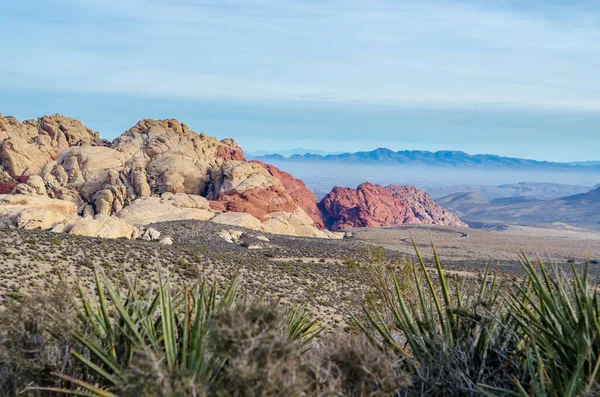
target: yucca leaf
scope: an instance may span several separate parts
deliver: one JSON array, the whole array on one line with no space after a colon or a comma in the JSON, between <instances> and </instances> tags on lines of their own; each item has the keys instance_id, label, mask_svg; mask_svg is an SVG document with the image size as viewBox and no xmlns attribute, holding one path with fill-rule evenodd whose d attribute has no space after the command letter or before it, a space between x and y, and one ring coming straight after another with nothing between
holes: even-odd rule
<instances>
[{"instance_id":1,"label":"yucca leaf","mask_svg":"<svg viewBox=\"0 0 600 397\"><path fill-rule=\"evenodd\" d=\"M441 327L446 337L450 340L453 338L449 335L447 325L445 319L445 313L442 309L441 304L438 297L430 276L426 268L425 263L418 250L415 242L413 240L413 246L416 252L417 258L423 272L428 285L431 299L434 301L440 324Z\"/></svg>"},{"instance_id":2,"label":"yucca leaf","mask_svg":"<svg viewBox=\"0 0 600 397\"><path fill-rule=\"evenodd\" d=\"M117 397L117 395L105 390L99 388L86 382L80 380L60 373L52 372L51 374L62 379L72 383L89 391L92 393L91 395L98 397ZM73 394L70 390L68 394Z\"/></svg>"},{"instance_id":3,"label":"yucca leaf","mask_svg":"<svg viewBox=\"0 0 600 397\"><path fill-rule=\"evenodd\" d=\"M99 395L94 393L67 389L63 388L51 387L35 387L31 386L26 388L23 392L28 391L44 391L62 394L66 394L85 397L99 397Z\"/></svg>"},{"instance_id":4,"label":"yucca leaf","mask_svg":"<svg viewBox=\"0 0 600 397\"><path fill-rule=\"evenodd\" d=\"M88 367L93 370L105 379L114 385L118 387L122 385L122 382L114 377L97 365L80 354L75 351L72 351L71 354L83 363ZM114 372L117 373L119 372Z\"/></svg>"}]
</instances>

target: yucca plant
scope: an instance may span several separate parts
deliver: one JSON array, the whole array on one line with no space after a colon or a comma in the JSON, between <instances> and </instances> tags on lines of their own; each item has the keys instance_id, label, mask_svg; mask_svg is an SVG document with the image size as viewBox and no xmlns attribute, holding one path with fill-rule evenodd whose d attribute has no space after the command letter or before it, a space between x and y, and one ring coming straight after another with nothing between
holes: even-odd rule
<instances>
[{"instance_id":1,"label":"yucca plant","mask_svg":"<svg viewBox=\"0 0 600 397\"><path fill-rule=\"evenodd\" d=\"M579 271L572 262L570 277L553 265L551 272L541 261L533 263L523 255L522 263L526 276L522 283L515 286L508 299L512 314L524 339L524 366L526 370L521 378L515 380L519 387L519 395L524 396L532 394L540 396L578 396L595 391L600 365L600 303L596 289L590 286L588 274L588 263Z\"/></svg>"},{"instance_id":2,"label":"yucca plant","mask_svg":"<svg viewBox=\"0 0 600 397\"><path fill-rule=\"evenodd\" d=\"M87 351L86 355L73 351L73 355L90 369L95 374L89 379L74 379L58 373L54 375L74 384L74 389L47 388L43 390L76 395L112 397L128 388L128 376L131 369L138 367L141 352L147 357L154 357L159 365L164 366L169 376L188 377L198 384L197 389L201 390L204 384L210 383L221 366L225 364L226 357L211 355L208 336L212 319L219 313L227 312L248 303L246 295L238 293L237 277L221 292L215 285L209 286L203 281L191 288L184 288L180 291L173 291L169 277L164 279L159 268L158 273L158 285L144 293L140 289L138 280L115 285L101 270L95 268L94 277L95 295L91 298L79 287L82 309L80 314L81 326L73 331L75 337ZM295 347L300 350L322 331L316 321L310 320L310 313L306 307L290 307L287 312L286 331ZM257 304L268 305L265 301Z\"/></svg>"},{"instance_id":3,"label":"yucca plant","mask_svg":"<svg viewBox=\"0 0 600 397\"><path fill-rule=\"evenodd\" d=\"M516 347L517 339L503 322L505 311L499 301L500 292L496 274L486 269L481 280L471 283L464 281L450 285L444 274L439 258L434 248L434 269L437 277L433 278L415 244L417 264L411 263L412 277L417 297L406 296L400 287L401 283L396 274L391 275L391 289L383 278L379 283L384 302L382 310L364 308L366 322L356 321L366 337L374 344L386 349L390 348L403 358L404 369L414 374L415 393L437 393L470 394L480 392L479 383L497 383L506 377L512 366L502 367L509 359L511 353Z\"/></svg>"}]
</instances>

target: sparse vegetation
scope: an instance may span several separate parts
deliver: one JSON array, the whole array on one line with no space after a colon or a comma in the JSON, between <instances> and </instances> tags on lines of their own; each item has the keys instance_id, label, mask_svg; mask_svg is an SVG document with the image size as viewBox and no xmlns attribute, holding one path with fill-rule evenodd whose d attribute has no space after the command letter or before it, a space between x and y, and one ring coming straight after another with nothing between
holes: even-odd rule
<instances>
[{"instance_id":1,"label":"sparse vegetation","mask_svg":"<svg viewBox=\"0 0 600 397\"><path fill-rule=\"evenodd\" d=\"M600 303L596 289L589 285L587 264L581 271L572 264L573 277L569 278L554 266L552 273L540 260L533 264L525 256L521 260L526 276L520 282L500 285L496 274L491 275L488 270L475 282L452 282L445 276L438 257L434 254L436 278L432 278L417 250L418 264L412 267L416 294L406 295L396 274L392 273L388 279L380 277L379 288L383 296L384 310L365 309L366 321L357 323L369 341L381 349L394 351L400 359L401 368L414 378L409 394L454 395L574 396L593 395L599 390L597 383L600 366Z\"/></svg>"},{"instance_id":2,"label":"sparse vegetation","mask_svg":"<svg viewBox=\"0 0 600 397\"><path fill-rule=\"evenodd\" d=\"M22 240L31 239L49 251L24 254L16 244L0 242L2 257L34 272L39 263L53 263L61 255L74 267L57 261L53 271L61 278L40 272L28 278L6 266L1 281L5 308L0 314L0 396L52 396L66 393L99 396L387 396L449 395L482 396L566 396L595 395L600 391L597 382L600 365L600 305L596 287L588 274L590 267L579 260L558 268L522 258L521 273L509 277L490 270L466 275L443 268L439 258L401 257L378 246L335 251L324 243L319 257L300 242L284 251L270 246L271 257L265 259L265 252L225 243L220 250L196 246L160 247L156 259L144 249L132 250L132 242L104 240L90 245L86 256L80 256L81 245L96 240L73 238L58 245L42 232L32 231ZM77 297L71 289L75 279L80 285ZM342 309L353 314L353 320L340 314ZM150 243L136 242L142 247L154 247ZM270 244L276 244L280 237L272 237Z\"/></svg>"}]
</instances>

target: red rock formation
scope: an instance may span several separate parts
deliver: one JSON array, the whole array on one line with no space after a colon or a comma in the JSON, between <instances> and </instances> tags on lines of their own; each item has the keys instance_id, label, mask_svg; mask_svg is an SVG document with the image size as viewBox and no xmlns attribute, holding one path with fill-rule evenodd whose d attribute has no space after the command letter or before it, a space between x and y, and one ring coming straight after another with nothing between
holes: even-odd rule
<instances>
[{"instance_id":1,"label":"red rock formation","mask_svg":"<svg viewBox=\"0 0 600 397\"><path fill-rule=\"evenodd\" d=\"M25 183L29 180L29 176L24 175L13 179L11 178L3 180L0 181L0 194L10 194L15 187L20 183Z\"/></svg>"},{"instance_id":2,"label":"red rock formation","mask_svg":"<svg viewBox=\"0 0 600 397\"><path fill-rule=\"evenodd\" d=\"M19 183L15 181L0 181L0 194L10 194L12 191Z\"/></svg>"},{"instance_id":3,"label":"red rock formation","mask_svg":"<svg viewBox=\"0 0 600 397\"><path fill-rule=\"evenodd\" d=\"M298 208L291 196L286 193L281 187L271 186L265 189L251 189L241 192L231 191L221 195L219 200L224 206L227 211L248 213L260 220L265 221L268 219L267 214L280 211L287 212L293 212Z\"/></svg>"},{"instance_id":4,"label":"red rock formation","mask_svg":"<svg viewBox=\"0 0 600 397\"><path fill-rule=\"evenodd\" d=\"M235 145L236 146L219 146L216 151L215 156L227 161L227 160L231 160L246 161L243 151L239 146Z\"/></svg>"},{"instance_id":5,"label":"red rock formation","mask_svg":"<svg viewBox=\"0 0 600 397\"><path fill-rule=\"evenodd\" d=\"M308 189L302 180L294 178L291 174L283 171L272 165L267 164L257 160L250 161L259 164L265 168L269 173L280 181L286 191L291 197L296 205L305 211L310 218L314 220L316 228L325 229L325 227L322 215L317 205L316 199L312 191Z\"/></svg>"},{"instance_id":6,"label":"red rock formation","mask_svg":"<svg viewBox=\"0 0 600 397\"><path fill-rule=\"evenodd\" d=\"M226 211L226 203L220 201L210 200L209 201L209 205L210 209L217 211Z\"/></svg>"},{"instance_id":7,"label":"red rock formation","mask_svg":"<svg viewBox=\"0 0 600 397\"><path fill-rule=\"evenodd\" d=\"M356 189L336 187L318 204L323 214L327 225L333 230L356 227L372 227L393 226L407 224L435 224L455 226L467 226L454 215L436 205L428 194L412 186L402 186L392 185L385 187L368 183L363 183Z\"/></svg>"}]
</instances>

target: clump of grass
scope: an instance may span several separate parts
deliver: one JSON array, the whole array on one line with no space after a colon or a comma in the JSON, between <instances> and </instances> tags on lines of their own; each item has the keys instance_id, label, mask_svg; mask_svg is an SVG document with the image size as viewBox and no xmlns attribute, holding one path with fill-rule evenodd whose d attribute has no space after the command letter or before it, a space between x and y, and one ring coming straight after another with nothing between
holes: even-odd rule
<instances>
[{"instance_id":1,"label":"clump of grass","mask_svg":"<svg viewBox=\"0 0 600 397\"><path fill-rule=\"evenodd\" d=\"M508 301L520 335L522 335L524 347L524 366L526 370L520 378L514 378L521 396L533 394L541 396L570 396L591 395L599 391L597 384L600 366L600 302L597 291L589 285L587 262L581 271L571 264L572 280L555 266L550 270L540 261L534 265L523 255L522 261L527 277L509 295Z\"/></svg>"},{"instance_id":2,"label":"clump of grass","mask_svg":"<svg viewBox=\"0 0 600 397\"><path fill-rule=\"evenodd\" d=\"M278 325L282 344L295 351L299 351L320 332L317 322L310 320L305 308L289 308L287 315L279 314L276 304L255 303L247 309L245 296L238 293L237 280L233 280L225 290L221 291L201 282L191 289L173 290L169 278L164 279L158 270L158 286L141 293L137 280L115 285L101 270L95 269L95 295L89 298L80 287L80 298L82 302L81 324L70 331L88 354L73 352L74 356L94 374L94 382L57 372L55 376L71 384L71 388L46 388L32 387L28 389L70 393L83 393L103 397L126 394L134 390L137 394L142 383L132 383L131 378L144 379L144 368L150 368L163 374L157 377L146 372L152 379L164 379L151 390L167 390L177 384L181 387L181 379L195 379L195 386L188 386L198 390L223 378L227 368L236 362L236 352L230 349L244 342L243 335L233 335L227 351L223 344L228 327L242 331L254 330L259 336L271 329L268 321L253 322L260 311ZM229 324L225 319L240 318L240 313L248 314L241 323ZM267 339L273 343L276 339L270 333ZM250 366L249 371L258 371L257 366ZM266 340L258 340L259 345L266 344ZM147 359L140 361L136 359L141 355Z\"/></svg>"},{"instance_id":3,"label":"clump of grass","mask_svg":"<svg viewBox=\"0 0 600 397\"><path fill-rule=\"evenodd\" d=\"M532 263L524 255L521 262L526 276L519 282L499 282L496 274L491 274L488 267L480 279L474 282L447 280L434 247L434 268L429 270L416 248L417 264L411 266L415 293L407 293L397 273L380 273L376 288L382 304L364 307L365 322L354 319L369 341L380 350L392 350L401 360L401 368L412 375L413 385L408 394L458 395L559 396L593 395L599 391L598 382L600 367L600 301L597 290L590 285L587 264L581 269L571 262L571 276L553 267L552 271L540 261Z\"/></svg>"},{"instance_id":4,"label":"clump of grass","mask_svg":"<svg viewBox=\"0 0 600 397\"><path fill-rule=\"evenodd\" d=\"M401 282L395 273L390 273L391 283L381 277L378 284L385 310L365 308L366 322L356 321L367 338L381 349L390 349L403 359L403 368L413 376L414 383L413 392L418 395L427 391L435 395L458 394L470 394L479 389L480 384L504 385L515 367L508 360L517 350L518 339L504 324L502 320L507 314L499 300L499 289L496 278L486 270L480 283L470 284L463 282L450 287L438 258L434 253L436 279L432 278L423 259L416 248L418 264L410 266L416 294L407 296L401 287Z\"/></svg>"}]
</instances>

